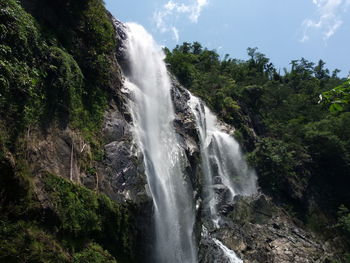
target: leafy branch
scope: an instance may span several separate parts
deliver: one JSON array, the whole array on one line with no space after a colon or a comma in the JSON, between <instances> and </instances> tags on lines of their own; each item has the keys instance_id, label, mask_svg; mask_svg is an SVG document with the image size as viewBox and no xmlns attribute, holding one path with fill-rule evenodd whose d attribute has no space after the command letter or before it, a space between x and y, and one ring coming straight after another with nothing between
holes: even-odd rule
<instances>
[{"instance_id":1,"label":"leafy branch","mask_svg":"<svg viewBox=\"0 0 350 263\"><path fill-rule=\"evenodd\" d=\"M350 79L347 80L347 81L340 85L328 91L324 92L320 96L321 100L327 105L330 105L328 109L332 112L337 112L344 111L346 106L350 104Z\"/></svg>"}]
</instances>

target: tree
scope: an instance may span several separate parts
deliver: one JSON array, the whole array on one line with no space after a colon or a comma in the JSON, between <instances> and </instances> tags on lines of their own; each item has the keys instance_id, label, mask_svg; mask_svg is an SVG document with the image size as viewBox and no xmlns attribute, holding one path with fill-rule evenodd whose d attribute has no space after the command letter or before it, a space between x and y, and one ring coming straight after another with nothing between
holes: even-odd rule
<instances>
[{"instance_id":1,"label":"tree","mask_svg":"<svg viewBox=\"0 0 350 263\"><path fill-rule=\"evenodd\" d=\"M200 43L198 42L194 42L192 45L192 53L195 55L199 55L202 51L202 47Z\"/></svg>"},{"instance_id":2,"label":"tree","mask_svg":"<svg viewBox=\"0 0 350 263\"><path fill-rule=\"evenodd\" d=\"M314 67L315 77L321 80L322 80L326 79L330 77L329 74L329 70L324 68L325 64L326 64L323 60L319 60L318 65Z\"/></svg>"}]
</instances>

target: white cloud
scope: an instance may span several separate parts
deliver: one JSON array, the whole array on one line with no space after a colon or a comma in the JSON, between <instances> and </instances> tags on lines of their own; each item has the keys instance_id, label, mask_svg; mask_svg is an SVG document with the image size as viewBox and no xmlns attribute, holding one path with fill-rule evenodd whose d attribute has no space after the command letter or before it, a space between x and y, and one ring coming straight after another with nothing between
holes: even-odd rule
<instances>
[{"instance_id":1,"label":"white cloud","mask_svg":"<svg viewBox=\"0 0 350 263\"><path fill-rule=\"evenodd\" d=\"M173 36L174 34L174 39L177 43L179 40L179 33L177 28L173 26L172 28Z\"/></svg>"},{"instance_id":2,"label":"white cloud","mask_svg":"<svg viewBox=\"0 0 350 263\"><path fill-rule=\"evenodd\" d=\"M154 13L153 16L154 21L157 28L159 30L163 33L168 32L172 32L174 38L178 43L179 37L179 33L178 29L174 25L176 21L179 17L184 16L188 19L193 23L197 23L202 11L204 7L208 5L209 0L191 0L186 3L180 2L182 1L177 1L169 0L162 8Z\"/></svg>"},{"instance_id":3,"label":"white cloud","mask_svg":"<svg viewBox=\"0 0 350 263\"><path fill-rule=\"evenodd\" d=\"M321 31L324 40L326 41L332 36L333 36L343 23L343 16L347 11L350 4L350 0L312 0L313 4L316 5L317 9L318 19L315 20L308 18L303 21L303 36L300 42L307 42L310 38L309 34L311 30L317 30Z\"/></svg>"}]
</instances>

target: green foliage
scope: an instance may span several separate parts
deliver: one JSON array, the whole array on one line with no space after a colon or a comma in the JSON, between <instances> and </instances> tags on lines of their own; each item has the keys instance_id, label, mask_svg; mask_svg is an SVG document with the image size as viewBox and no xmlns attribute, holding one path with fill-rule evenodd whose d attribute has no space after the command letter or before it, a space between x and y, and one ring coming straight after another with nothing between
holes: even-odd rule
<instances>
[{"instance_id":1,"label":"green foliage","mask_svg":"<svg viewBox=\"0 0 350 263\"><path fill-rule=\"evenodd\" d=\"M75 60L65 51L57 47L52 47L47 50L46 58L47 68L45 73L46 77L46 85L51 87L46 89L45 99L46 105L46 116L50 116L51 118L57 114L62 114L61 119L66 118L70 115L67 121L79 119L82 115L78 113L85 111L82 104L83 86L83 76L79 67Z\"/></svg>"},{"instance_id":2,"label":"green foliage","mask_svg":"<svg viewBox=\"0 0 350 263\"><path fill-rule=\"evenodd\" d=\"M133 239L132 220L130 213L126 206L113 202L106 196L102 194L96 194L92 191L82 186L76 185L65 179L49 174L43 179L45 192L47 192L48 199L59 220L55 226L63 238L68 241L67 245L76 247L76 243L68 240L81 240L82 243L92 239L97 241L110 251L115 255L132 257L133 247L134 243Z\"/></svg>"},{"instance_id":3,"label":"green foliage","mask_svg":"<svg viewBox=\"0 0 350 263\"><path fill-rule=\"evenodd\" d=\"M241 197L236 200L235 211L230 212L229 217L231 217L235 223L237 223L242 226L250 223L263 225L267 223L274 215L278 211L276 207L269 201L263 196L258 199L253 201L246 197Z\"/></svg>"},{"instance_id":4,"label":"green foliage","mask_svg":"<svg viewBox=\"0 0 350 263\"><path fill-rule=\"evenodd\" d=\"M69 125L73 128L80 130L87 140L93 145L99 145L100 139L98 132L102 124L103 114L108 104L108 91L114 71L111 61L112 53L116 49L115 31L101 0L89 0L82 4L75 1L33 1L30 9L33 16L27 13L17 1L13 0L6 1L1 0L0 19L0 36L1 40L0 51L0 116L13 131L10 136L12 141L28 127L47 127L53 122L57 122L64 126ZM48 19L46 12L52 13L52 18Z\"/></svg>"},{"instance_id":5,"label":"green foliage","mask_svg":"<svg viewBox=\"0 0 350 263\"><path fill-rule=\"evenodd\" d=\"M36 225L22 221L20 221L13 223L6 221L0 220L0 262L17 263L17 262L40 263L49 263L47 262L56 263L62 263L71 262L69 254L65 252L61 245L56 241L54 237L38 228Z\"/></svg>"},{"instance_id":6,"label":"green foliage","mask_svg":"<svg viewBox=\"0 0 350 263\"><path fill-rule=\"evenodd\" d=\"M293 153L288 149L288 145L282 141L271 139L263 138L258 144L256 148L250 156L250 162L259 168L258 173L260 177L261 181L261 186L264 187L273 181L274 185L272 189L280 185L278 178L282 179L289 175L295 176L294 167L295 161L293 157ZM275 177L274 179L270 178L271 176Z\"/></svg>"},{"instance_id":7,"label":"green foliage","mask_svg":"<svg viewBox=\"0 0 350 263\"><path fill-rule=\"evenodd\" d=\"M76 1L72 0L38 0L30 1L29 9L26 1L6 0L0 0L0 175L0 198L1 242L0 261L9 262L72 262L74 257L74 262L117 262L111 255L132 260L134 246L130 208L127 204L120 205L101 195L53 175L47 175L36 179L35 183L29 167L19 149L23 146L19 140L27 130L46 128L57 124L64 128L69 126L81 133L90 144L94 153L99 157L101 138L99 134L111 87L117 70L112 64L113 55L116 48L116 41L114 28L101 0ZM37 198L38 191L44 195L47 202L44 210ZM26 12L23 6L27 6Z\"/></svg>"},{"instance_id":8,"label":"green foliage","mask_svg":"<svg viewBox=\"0 0 350 263\"><path fill-rule=\"evenodd\" d=\"M33 194L33 184L31 174L28 166L25 162L21 161L17 162L15 167L7 158L2 158L0 161L0 213L7 216L20 217L27 214L29 210L34 208L35 205L32 198Z\"/></svg>"},{"instance_id":9,"label":"green foliage","mask_svg":"<svg viewBox=\"0 0 350 263\"><path fill-rule=\"evenodd\" d=\"M77 62L84 78L83 89L80 97L76 97L75 104L80 106L73 111L71 122L72 127L80 130L86 139L90 142L95 153L100 144L100 138L99 131L101 127L103 119L103 115L108 105L108 93L109 89L112 84L113 74L118 74L115 71L111 62L113 52L116 50L116 41L114 28L101 0L88 0L82 5L75 1L70 1L71 5L62 5L63 10L56 15L63 18L57 22L59 30L57 34L62 42L72 55ZM67 27L71 30L68 38L66 31ZM49 6L56 5L50 1L47 1ZM68 14L69 18L65 19Z\"/></svg>"},{"instance_id":10,"label":"green foliage","mask_svg":"<svg viewBox=\"0 0 350 263\"><path fill-rule=\"evenodd\" d=\"M74 254L74 258L73 262L76 263L117 263L117 262L108 252L108 251L103 250L98 244L90 243L85 249L78 253Z\"/></svg>"},{"instance_id":11,"label":"green foliage","mask_svg":"<svg viewBox=\"0 0 350 263\"><path fill-rule=\"evenodd\" d=\"M338 225L345 231L347 235L350 235L350 212L348 208L343 205L342 204L339 208L338 213Z\"/></svg>"},{"instance_id":12,"label":"green foliage","mask_svg":"<svg viewBox=\"0 0 350 263\"><path fill-rule=\"evenodd\" d=\"M336 226L340 228L340 230L344 233L347 238L348 246L350 242L350 212L348 208L342 204L343 205L340 205L337 213L338 215L338 221ZM343 262L350 262L350 253L346 253L343 258Z\"/></svg>"},{"instance_id":13,"label":"green foliage","mask_svg":"<svg viewBox=\"0 0 350 263\"><path fill-rule=\"evenodd\" d=\"M343 257L342 260L332 260L329 262L334 263L350 263L350 254L346 253Z\"/></svg>"},{"instance_id":14,"label":"green foliage","mask_svg":"<svg viewBox=\"0 0 350 263\"><path fill-rule=\"evenodd\" d=\"M6 127L4 122L1 119L0 121L0 160L3 160L5 158L6 150L9 139L9 135Z\"/></svg>"},{"instance_id":15,"label":"green foliage","mask_svg":"<svg viewBox=\"0 0 350 263\"><path fill-rule=\"evenodd\" d=\"M117 74L113 68L111 62L112 54L116 49L116 41L114 28L108 16L101 0L88 0L83 8L78 9L78 19L74 18L73 22L74 36L67 41L67 45L80 67L84 76L84 92L82 97L84 108L87 110L72 122L73 127L77 128L82 131L85 137L93 144L100 144L96 138L101 137L96 133L100 128L103 119L103 115L108 103L108 90L111 84L113 78L113 74Z\"/></svg>"},{"instance_id":16,"label":"green foliage","mask_svg":"<svg viewBox=\"0 0 350 263\"><path fill-rule=\"evenodd\" d=\"M98 206L98 200L94 193L83 187L74 185L70 182L52 175L48 175L44 180L45 186L45 190L49 193L50 201L53 205L57 213L60 220L60 229L64 232L70 233L74 236L83 235L90 235L96 231L101 231L101 224L97 214Z\"/></svg>"},{"instance_id":17,"label":"green foliage","mask_svg":"<svg viewBox=\"0 0 350 263\"><path fill-rule=\"evenodd\" d=\"M85 34L85 39L93 49L89 53L103 54L107 54L114 51L116 43L115 32L114 28L107 14L102 0L89 0L85 9L83 10L80 25L85 33L89 31L89 34Z\"/></svg>"},{"instance_id":18,"label":"green foliage","mask_svg":"<svg viewBox=\"0 0 350 263\"><path fill-rule=\"evenodd\" d=\"M1 49L1 54L8 58L13 57L19 60L27 60L33 62L35 53L40 48L39 41L39 33L35 22L32 17L21 8L17 1L13 0L1 0L1 5L2 7L0 13L1 21L0 34L2 41ZM7 43L11 43L10 48L7 45Z\"/></svg>"},{"instance_id":19,"label":"green foliage","mask_svg":"<svg viewBox=\"0 0 350 263\"><path fill-rule=\"evenodd\" d=\"M306 155L302 157L300 155L304 149L298 149L296 145L288 144L282 141L271 138L263 138L257 145L254 151L247 156L251 164L256 168L259 175L259 185L271 193L275 195L275 197L291 194L289 189L292 185L292 182L296 180L300 180L300 183L308 180L307 172L303 174L302 161L306 162L307 157Z\"/></svg>"},{"instance_id":20,"label":"green foliage","mask_svg":"<svg viewBox=\"0 0 350 263\"><path fill-rule=\"evenodd\" d=\"M347 80L347 81L340 85L328 91L322 93L321 98L323 99L324 103L330 105L328 109L332 112L346 111L344 110L349 109L350 99L350 80Z\"/></svg>"},{"instance_id":21,"label":"green foliage","mask_svg":"<svg viewBox=\"0 0 350 263\"><path fill-rule=\"evenodd\" d=\"M28 9L28 1L0 0L0 175L0 200L1 242L0 262L116 262L113 256L117 256L121 260L126 257L129 262L133 260L134 244L130 207L126 204L120 205L101 195L53 175L48 175L34 179L21 151L23 146L19 140L27 130L45 129L54 125L64 128L68 126L80 132L91 145L95 158L101 158L100 149L101 138L99 134L113 83L117 69L112 63L113 55L116 49L116 41L114 28L102 0L75 1L71 0L32 0ZM37 197L38 191L46 197L45 210Z\"/></svg>"},{"instance_id":22,"label":"green foliage","mask_svg":"<svg viewBox=\"0 0 350 263\"><path fill-rule=\"evenodd\" d=\"M240 109L240 106L236 103L238 102L234 101L231 97L226 97L223 101L223 106L225 110L225 112L230 113L235 112L235 111Z\"/></svg>"},{"instance_id":23,"label":"green foliage","mask_svg":"<svg viewBox=\"0 0 350 263\"><path fill-rule=\"evenodd\" d=\"M312 166L310 167L317 176L312 183L321 187L327 192L331 193L331 196L327 202L329 202L333 208L338 206L342 203L348 205L350 195L347 186L350 182L349 173L350 175L350 135L349 130L350 112L345 112L337 116L329 116L321 121L310 123L304 126L303 135L303 142L307 147L309 153L312 159Z\"/></svg>"},{"instance_id":24,"label":"green foliage","mask_svg":"<svg viewBox=\"0 0 350 263\"><path fill-rule=\"evenodd\" d=\"M2 119L7 121L13 125L13 128L17 126L21 127L31 124L32 120L32 115L36 115L38 111L37 107L40 103L41 97L39 93L41 92L40 81L40 76L41 72L36 59L38 53L42 52L43 46L38 43L41 41L39 32L34 19L23 10L15 0L2 1L2 7L0 10L0 21L2 21L0 28L1 47L0 50L0 115Z\"/></svg>"},{"instance_id":25,"label":"green foliage","mask_svg":"<svg viewBox=\"0 0 350 263\"><path fill-rule=\"evenodd\" d=\"M132 262L135 254L134 241L135 234L132 227L133 221L131 214L132 208L127 205L118 204L112 201L106 196L102 194L97 194L80 185L76 185L64 179L51 175L46 175L40 179L43 189L38 190L38 185L34 186L33 179L27 165L18 161L16 167L6 160L1 160L0 165L1 184L0 201L0 241L1 239L0 262L72 262L71 256L72 254L75 262L85 262L90 255L92 262L115 262L114 256L121 260L126 259ZM34 195L40 190L40 195L45 196L45 209L43 210L42 204Z\"/></svg>"}]
</instances>

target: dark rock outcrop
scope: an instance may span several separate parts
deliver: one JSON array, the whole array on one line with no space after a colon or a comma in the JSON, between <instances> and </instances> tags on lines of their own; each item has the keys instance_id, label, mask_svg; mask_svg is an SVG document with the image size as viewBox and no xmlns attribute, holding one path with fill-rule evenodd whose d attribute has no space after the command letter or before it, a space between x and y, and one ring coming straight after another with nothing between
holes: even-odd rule
<instances>
[{"instance_id":1,"label":"dark rock outcrop","mask_svg":"<svg viewBox=\"0 0 350 263\"><path fill-rule=\"evenodd\" d=\"M30 162L34 173L39 175L45 173L49 173L59 175L79 184L86 175L82 166L87 165L91 160L91 151L90 146L83 138L80 134L68 128L62 130L58 128L51 127L45 134L36 130L32 131L28 130L27 137L25 138L26 144L26 153L28 161Z\"/></svg>"},{"instance_id":2,"label":"dark rock outcrop","mask_svg":"<svg viewBox=\"0 0 350 263\"><path fill-rule=\"evenodd\" d=\"M101 179L99 186L100 191L107 193L113 199L121 201L130 201L137 203L147 202L149 198L147 194L147 182L144 170L143 158L137 149L136 145L133 141L130 125L116 107L112 107L106 114L103 132L106 143L104 147L104 158L102 162L98 164L98 173Z\"/></svg>"},{"instance_id":3,"label":"dark rock outcrop","mask_svg":"<svg viewBox=\"0 0 350 263\"><path fill-rule=\"evenodd\" d=\"M334 246L338 242L335 240L325 242L308 230L303 229L301 222L294 221L286 211L274 205L270 199L263 195L253 197L239 197L235 202L230 213L223 217L225 222L222 228L218 229L212 229L209 234L214 238L218 239L226 246L231 249L246 262L258 263L265 262L273 262L277 263L284 262L328 262L337 258ZM207 254L216 253L219 258L223 257L221 251L217 252L217 248L213 250L208 243L208 238L201 240L201 258L200 262L210 262L211 256Z\"/></svg>"}]
</instances>

